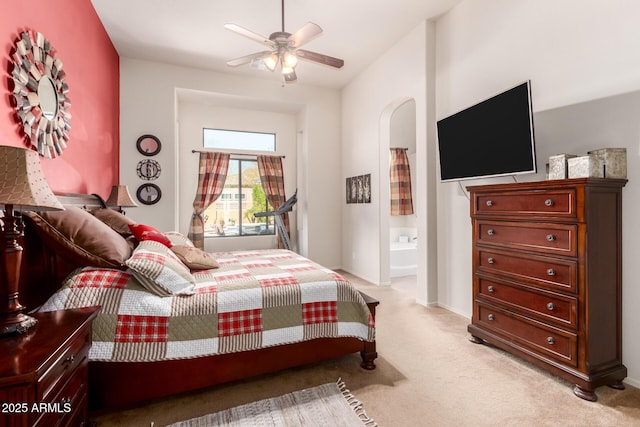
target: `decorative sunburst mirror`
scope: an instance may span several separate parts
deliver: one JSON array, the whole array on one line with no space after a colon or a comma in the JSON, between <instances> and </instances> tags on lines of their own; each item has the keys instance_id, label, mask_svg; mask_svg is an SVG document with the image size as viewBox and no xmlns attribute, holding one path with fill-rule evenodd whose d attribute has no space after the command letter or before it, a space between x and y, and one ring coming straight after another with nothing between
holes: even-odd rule
<instances>
[{"instance_id":1,"label":"decorative sunburst mirror","mask_svg":"<svg viewBox=\"0 0 640 427\"><path fill-rule=\"evenodd\" d=\"M69 137L71 115L68 111L70 106L70 101L67 95L69 89L65 81L66 74L62 67L62 62L57 56L57 52L41 33L29 30L20 34L20 39L16 42L15 51L12 55L13 65L12 77L15 85L13 93L16 104L16 111L23 129L31 144L43 157L54 158L61 155L66 148Z\"/></svg>"}]
</instances>

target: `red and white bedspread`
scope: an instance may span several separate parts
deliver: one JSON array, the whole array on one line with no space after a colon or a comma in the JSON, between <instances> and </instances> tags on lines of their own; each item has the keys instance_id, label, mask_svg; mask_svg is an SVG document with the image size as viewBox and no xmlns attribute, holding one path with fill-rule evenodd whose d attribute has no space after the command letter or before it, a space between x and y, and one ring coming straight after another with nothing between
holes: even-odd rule
<instances>
[{"instance_id":1,"label":"red and white bedspread","mask_svg":"<svg viewBox=\"0 0 640 427\"><path fill-rule=\"evenodd\" d=\"M192 272L197 281L193 295L174 295L162 297L147 291L129 271L89 268L79 270L67 278L62 288L47 301L39 311L45 311L101 305L101 310L93 324L93 344L90 351L90 361L152 361L187 358L243 351L325 337L355 337L368 341L374 340L374 321L362 297L346 278L291 251L275 249L238 252L213 253L221 268Z\"/></svg>"}]
</instances>

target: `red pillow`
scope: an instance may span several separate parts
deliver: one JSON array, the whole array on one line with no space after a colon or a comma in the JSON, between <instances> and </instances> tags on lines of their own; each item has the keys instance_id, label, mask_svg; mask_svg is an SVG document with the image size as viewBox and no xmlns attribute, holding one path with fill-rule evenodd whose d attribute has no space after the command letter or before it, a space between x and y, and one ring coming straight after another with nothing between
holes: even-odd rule
<instances>
[{"instance_id":1,"label":"red pillow","mask_svg":"<svg viewBox=\"0 0 640 427\"><path fill-rule=\"evenodd\" d=\"M150 240L158 242L170 248L173 246L172 242L160 231L154 227L149 225L143 224L129 224L129 227L134 235L135 239L139 241Z\"/></svg>"}]
</instances>

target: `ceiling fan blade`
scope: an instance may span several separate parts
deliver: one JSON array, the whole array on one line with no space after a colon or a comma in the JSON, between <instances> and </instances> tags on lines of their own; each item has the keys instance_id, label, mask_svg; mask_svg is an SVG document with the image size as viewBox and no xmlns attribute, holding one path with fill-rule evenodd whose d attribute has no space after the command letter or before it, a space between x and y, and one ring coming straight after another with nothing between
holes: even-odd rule
<instances>
[{"instance_id":1,"label":"ceiling fan blade","mask_svg":"<svg viewBox=\"0 0 640 427\"><path fill-rule=\"evenodd\" d=\"M296 71L291 71L291 72L287 74L283 74L283 76L284 80L287 84L296 82L297 80L297 76L295 72Z\"/></svg>"},{"instance_id":2,"label":"ceiling fan blade","mask_svg":"<svg viewBox=\"0 0 640 427\"><path fill-rule=\"evenodd\" d=\"M242 65L249 63L254 60L259 59L263 59L272 54L272 51L263 51L259 52L245 56L234 59L227 61L227 65L234 67Z\"/></svg>"},{"instance_id":3,"label":"ceiling fan blade","mask_svg":"<svg viewBox=\"0 0 640 427\"><path fill-rule=\"evenodd\" d=\"M238 25L232 23L224 24L224 28L243 36L275 49L275 43L268 38L261 35Z\"/></svg>"},{"instance_id":4,"label":"ceiling fan blade","mask_svg":"<svg viewBox=\"0 0 640 427\"><path fill-rule=\"evenodd\" d=\"M344 64L344 60L326 55L302 49L296 50L296 55L301 59L322 64L336 68L341 68Z\"/></svg>"},{"instance_id":5,"label":"ceiling fan blade","mask_svg":"<svg viewBox=\"0 0 640 427\"><path fill-rule=\"evenodd\" d=\"M293 34L288 37L288 40L293 42L295 47L300 47L321 35L323 31L321 27L314 23L310 22L306 24Z\"/></svg>"}]
</instances>

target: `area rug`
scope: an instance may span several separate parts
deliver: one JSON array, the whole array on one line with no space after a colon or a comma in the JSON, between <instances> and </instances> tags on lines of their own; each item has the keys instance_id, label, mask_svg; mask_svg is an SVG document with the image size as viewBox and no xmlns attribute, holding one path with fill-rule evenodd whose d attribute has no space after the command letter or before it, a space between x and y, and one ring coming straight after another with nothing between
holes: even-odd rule
<instances>
[{"instance_id":1,"label":"area rug","mask_svg":"<svg viewBox=\"0 0 640 427\"><path fill-rule=\"evenodd\" d=\"M314 426L323 427L329 426L344 427L377 427L375 421L368 417L360 402L351 393L340 378L336 383L330 383L286 394L278 397L257 401L189 420L172 424L168 427L192 427L235 426L239 427L256 426L310 427Z\"/></svg>"}]
</instances>

